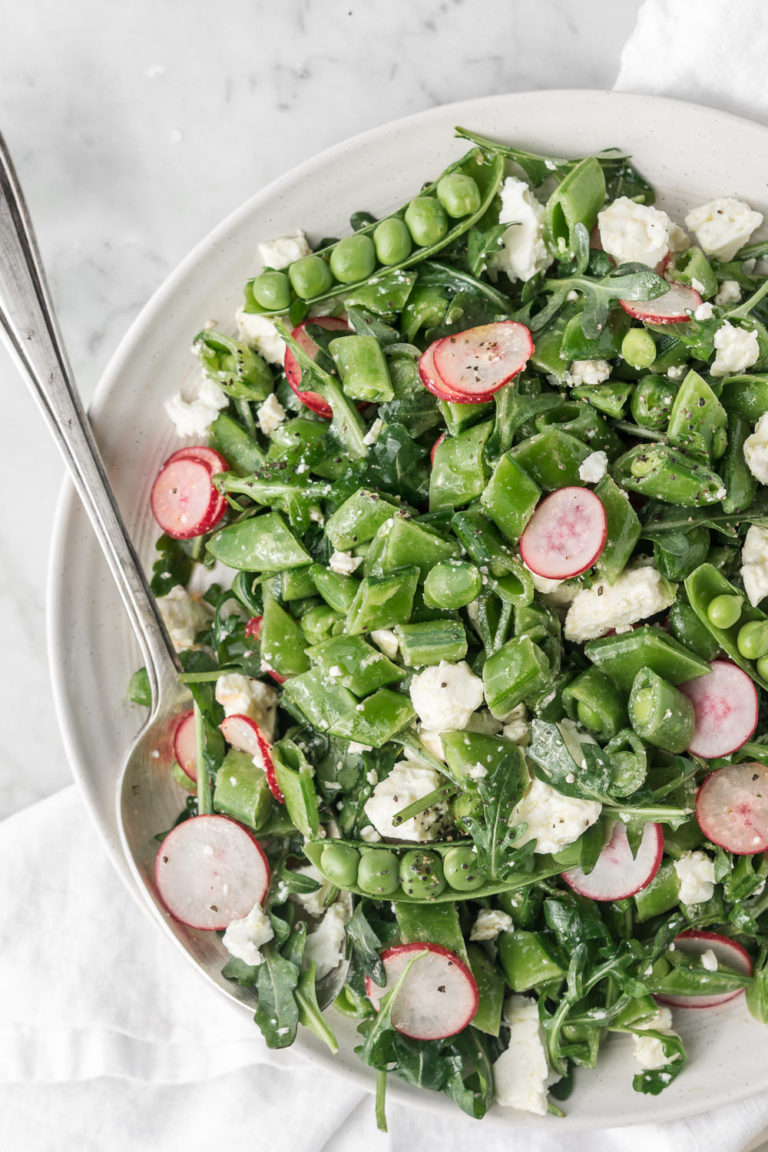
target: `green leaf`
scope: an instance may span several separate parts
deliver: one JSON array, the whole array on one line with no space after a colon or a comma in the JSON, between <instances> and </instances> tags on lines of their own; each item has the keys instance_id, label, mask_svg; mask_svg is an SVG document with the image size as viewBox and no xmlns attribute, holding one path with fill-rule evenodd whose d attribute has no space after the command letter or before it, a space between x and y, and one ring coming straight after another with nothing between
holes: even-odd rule
<instances>
[{"instance_id":1,"label":"green leaf","mask_svg":"<svg viewBox=\"0 0 768 1152\"><path fill-rule=\"evenodd\" d=\"M299 1021L299 1008L295 995L300 975L299 965L281 955L273 941L262 948L263 962L257 969L256 987L258 994L258 1005L254 1018L270 1048L287 1048L294 1042Z\"/></svg>"},{"instance_id":2,"label":"green leaf","mask_svg":"<svg viewBox=\"0 0 768 1152\"><path fill-rule=\"evenodd\" d=\"M143 667L136 670L131 677L126 692L126 697L130 702L147 707L150 707L152 703L152 698L148 674L146 668Z\"/></svg>"}]
</instances>

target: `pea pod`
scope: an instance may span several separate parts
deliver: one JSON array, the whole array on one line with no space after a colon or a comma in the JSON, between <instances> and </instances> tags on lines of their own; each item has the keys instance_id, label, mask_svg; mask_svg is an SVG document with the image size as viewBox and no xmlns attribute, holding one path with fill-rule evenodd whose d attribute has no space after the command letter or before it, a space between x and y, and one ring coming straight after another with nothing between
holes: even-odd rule
<instances>
[{"instance_id":1,"label":"pea pod","mask_svg":"<svg viewBox=\"0 0 768 1152\"><path fill-rule=\"evenodd\" d=\"M478 149L474 149L460 160L448 167L438 180L423 189L416 200L431 204L430 229L421 231L422 219L427 216L422 204L418 213L411 207L413 200L386 219L402 220L409 226L408 212L410 208L411 222L419 224L420 237L428 242L413 249L396 262L385 265L380 274L388 276L393 270L409 268L427 259L465 234L486 212L498 190L504 173L504 159L498 155L489 156ZM308 257L303 257L302 261L316 260L327 269L327 276L317 275L317 281L301 291L301 298L313 305L375 281L377 274L366 271L367 265L360 264L359 271L364 273L357 279L340 283L334 280L331 269L339 262L335 251L346 242L342 239ZM479 203L475 210L443 230L434 228L434 217L444 211L437 196L439 182L454 173L471 178L479 190ZM270 315L284 314L290 305L270 308L261 305L257 277L247 282L245 290L245 311ZM379 229L379 249L383 249L381 227L383 221L373 221L345 240L371 238L376 249L375 235ZM298 294L296 265L302 263L298 260L286 270L295 298ZM349 275L355 269L349 261ZM407 231L416 239L410 226Z\"/></svg>"},{"instance_id":2,"label":"pea pod","mask_svg":"<svg viewBox=\"0 0 768 1152\"><path fill-rule=\"evenodd\" d=\"M666 273L672 283L679 283L694 287L701 295L705 299L715 295L718 290L718 278L707 258L700 247L694 246L673 255Z\"/></svg>"},{"instance_id":3,"label":"pea pod","mask_svg":"<svg viewBox=\"0 0 768 1152\"><path fill-rule=\"evenodd\" d=\"M578 676L567 685L562 694L563 702L571 717L581 722L585 727L598 734L605 739L612 739L626 723L626 697L616 683L596 666L592 666Z\"/></svg>"},{"instance_id":4,"label":"pea pod","mask_svg":"<svg viewBox=\"0 0 768 1152\"><path fill-rule=\"evenodd\" d=\"M628 632L591 641L584 646L585 655L623 688L629 690L638 672L647 667L675 685L708 673L710 668L707 662L665 633L662 629L647 625Z\"/></svg>"},{"instance_id":5,"label":"pea pod","mask_svg":"<svg viewBox=\"0 0 768 1152\"><path fill-rule=\"evenodd\" d=\"M304 846L306 856L324 876L336 886L361 896L379 895L394 902L434 905L468 899L481 899L501 892L522 890L562 871L562 865L547 857L538 857L539 867L533 872L522 872L504 881L491 882L481 874L482 883L467 889L455 886L456 871L451 866L451 853L472 851L470 842L431 842L417 847L413 844L379 844L331 839L309 839ZM400 881L400 869L407 854L416 850L433 855L435 865L445 879L445 887L427 896L409 893ZM387 891L371 891L377 885Z\"/></svg>"},{"instance_id":6,"label":"pea pod","mask_svg":"<svg viewBox=\"0 0 768 1152\"><path fill-rule=\"evenodd\" d=\"M667 434L671 442L687 448L695 454L714 459L719 458L725 449L725 431L728 420L726 412L713 390L699 374L692 370L687 374L680 387L671 410L667 430Z\"/></svg>"},{"instance_id":7,"label":"pea pod","mask_svg":"<svg viewBox=\"0 0 768 1152\"><path fill-rule=\"evenodd\" d=\"M722 502L724 511L730 513L743 511L753 502L756 490L756 479L750 471L744 456L744 442L751 433L752 429L746 420L736 412L730 412L728 419L728 443L723 466L724 481L727 493Z\"/></svg>"},{"instance_id":8,"label":"pea pod","mask_svg":"<svg viewBox=\"0 0 768 1152\"><path fill-rule=\"evenodd\" d=\"M603 505L606 516L606 544L597 561L597 569L610 583L614 583L626 566L640 537L641 528L639 520L625 492L609 476L605 476L597 485L594 490Z\"/></svg>"},{"instance_id":9,"label":"pea pod","mask_svg":"<svg viewBox=\"0 0 768 1152\"><path fill-rule=\"evenodd\" d=\"M673 753L680 753L688 747L694 734L695 718L693 706L687 697L650 669L644 668L639 671L633 683L629 699L629 714L632 727L641 738L654 746Z\"/></svg>"},{"instance_id":10,"label":"pea pod","mask_svg":"<svg viewBox=\"0 0 768 1152\"><path fill-rule=\"evenodd\" d=\"M572 393L575 398L585 400L599 411L616 420L621 417L628 399L633 392L633 387L632 383L613 382L597 385L577 386Z\"/></svg>"},{"instance_id":11,"label":"pea pod","mask_svg":"<svg viewBox=\"0 0 768 1152\"><path fill-rule=\"evenodd\" d=\"M599 162L593 155L583 159L571 169L551 195L546 205L545 230L549 241L562 257L573 254L574 244L574 230L577 224L584 226L588 233L595 224L598 212L604 203L606 190L605 177Z\"/></svg>"},{"instance_id":12,"label":"pea pod","mask_svg":"<svg viewBox=\"0 0 768 1152\"><path fill-rule=\"evenodd\" d=\"M768 376L753 374L743 374L728 377L724 380L720 400L727 411L737 413L744 417L750 424L754 424L768 409Z\"/></svg>"},{"instance_id":13,"label":"pea pod","mask_svg":"<svg viewBox=\"0 0 768 1152\"><path fill-rule=\"evenodd\" d=\"M492 422L488 421L470 428L454 437L447 437L435 448L430 476L429 503L430 511L445 508L454 508L468 503L482 493L488 470L482 451L493 427Z\"/></svg>"},{"instance_id":14,"label":"pea pod","mask_svg":"<svg viewBox=\"0 0 768 1152\"><path fill-rule=\"evenodd\" d=\"M195 337L194 345L206 374L213 380L232 398L250 401L263 401L271 394L273 385L272 371L264 359L248 344L234 339L214 330L204 330Z\"/></svg>"},{"instance_id":15,"label":"pea pod","mask_svg":"<svg viewBox=\"0 0 768 1152\"><path fill-rule=\"evenodd\" d=\"M717 503L727 494L720 476L703 463L669 445L661 443L639 444L616 460L612 468L612 474L617 483L626 489L639 492L660 501L685 507L695 507Z\"/></svg>"},{"instance_id":16,"label":"pea pod","mask_svg":"<svg viewBox=\"0 0 768 1152\"><path fill-rule=\"evenodd\" d=\"M728 581L713 565L706 563L698 567L685 581L685 587L689 602L701 622L729 657L763 688L768 689L768 681L758 674L756 662L745 658L738 647L738 636L743 624L754 621L767 621L768 617L757 608L744 601L741 592ZM711 619L708 611L712 602L719 596L737 597L743 601L738 618L727 628L718 627Z\"/></svg>"},{"instance_id":17,"label":"pea pod","mask_svg":"<svg viewBox=\"0 0 768 1152\"><path fill-rule=\"evenodd\" d=\"M241 476L251 475L265 463L265 455L254 438L227 412L223 411L218 414L209 431L209 445L226 459L231 469Z\"/></svg>"},{"instance_id":18,"label":"pea pod","mask_svg":"<svg viewBox=\"0 0 768 1152\"><path fill-rule=\"evenodd\" d=\"M669 625L673 635L677 640L708 662L714 660L720 650L720 645L691 606L679 599L669 610Z\"/></svg>"},{"instance_id":19,"label":"pea pod","mask_svg":"<svg viewBox=\"0 0 768 1152\"><path fill-rule=\"evenodd\" d=\"M507 452L499 458L492 477L479 498L487 513L509 542L516 543L533 513L541 495L541 488L525 471L511 453Z\"/></svg>"}]
</instances>

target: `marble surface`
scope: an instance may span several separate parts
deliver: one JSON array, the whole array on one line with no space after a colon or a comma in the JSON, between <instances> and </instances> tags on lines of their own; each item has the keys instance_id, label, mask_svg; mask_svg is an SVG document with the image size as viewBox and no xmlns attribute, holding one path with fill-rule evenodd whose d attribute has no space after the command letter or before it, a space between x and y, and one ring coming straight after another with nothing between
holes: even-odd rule
<instances>
[{"instance_id":1,"label":"marble surface","mask_svg":"<svg viewBox=\"0 0 768 1152\"><path fill-rule=\"evenodd\" d=\"M57 0L0 1L3 31L0 74L0 123L28 200L72 365L86 401L121 337L145 301L195 242L255 190L305 158L369 127L434 106L483 94L546 88L610 88L616 76L621 48L633 27L640 0L548 0L394 0L383 6L348 0L229 1L218 10L206 0L135 1L106 9L98 0L63 5ZM0 818L67 784L70 776L53 712L45 646L46 568L52 522L63 471L56 449L4 349L0 348L0 385L4 398L4 450L0 459L0 611L4 631L0 654L0 697L5 721L0 729Z\"/></svg>"}]
</instances>

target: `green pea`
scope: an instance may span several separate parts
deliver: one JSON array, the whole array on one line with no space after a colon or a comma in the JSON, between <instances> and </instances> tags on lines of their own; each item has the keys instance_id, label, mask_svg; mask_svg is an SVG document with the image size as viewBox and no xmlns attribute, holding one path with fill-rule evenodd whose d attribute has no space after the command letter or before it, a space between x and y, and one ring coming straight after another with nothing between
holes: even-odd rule
<instances>
[{"instance_id":1,"label":"green pea","mask_svg":"<svg viewBox=\"0 0 768 1152\"><path fill-rule=\"evenodd\" d=\"M446 855L443 862L445 878L449 886L457 891L473 891L482 886L485 879L479 870L476 851L471 847L463 845L452 848Z\"/></svg>"},{"instance_id":2,"label":"green pea","mask_svg":"<svg viewBox=\"0 0 768 1152\"><path fill-rule=\"evenodd\" d=\"M358 851L353 846L342 844L327 844L323 849L320 861L320 867L325 876L335 885L340 888L350 888L356 884L360 859Z\"/></svg>"},{"instance_id":3,"label":"green pea","mask_svg":"<svg viewBox=\"0 0 768 1152\"><path fill-rule=\"evenodd\" d=\"M655 342L650 332L643 328L630 328L623 338L621 348L621 355L630 366L637 369L649 368L655 361L657 354Z\"/></svg>"},{"instance_id":4,"label":"green pea","mask_svg":"<svg viewBox=\"0 0 768 1152\"><path fill-rule=\"evenodd\" d=\"M603 725L603 720L600 713L582 701L579 701L577 705L577 713L578 719L583 726L595 732L601 732Z\"/></svg>"},{"instance_id":5,"label":"green pea","mask_svg":"<svg viewBox=\"0 0 768 1152\"><path fill-rule=\"evenodd\" d=\"M474 565L466 562L441 562L432 567L426 577L424 585L424 601L427 606L442 609L458 609L467 605L476 599L481 590L482 582L480 573Z\"/></svg>"},{"instance_id":6,"label":"green pea","mask_svg":"<svg viewBox=\"0 0 768 1152\"><path fill-rule=\"evenodd\" d=\"M715 597L710 603L707 610L708 619L717 629L728 629L737 623L741 615L743 601L741 597L723 594Z\"/></svg>"},{"instance_id":7,"label":"green pea","mask_svg":"<svg viewBox=\"0 0 768 1152\"><path fill-rule=\"evenodd\" d=\"M768 623L761 621L751 621L742 626L737 636L737 646L741 655L750 660L758 660L768 654Z\"/></svg>"},{"instance_id":8,"label":"green pea","mask_svg":"<svg viewBox=\"0 0 768 1152\"><path fill-rule=\"evenodd\" d=\"M331 252L330 259L330 267L333 274L340 283L348 284L367 279L376 268L376 254L373 240L367 235L358 234L341 239Z\"/></svg>"},{"instance_id":9,"label":"green pea","mask_svg":"<svg viewBox=\"0 0 768 1152\"><path fill-rule=\"evenodd\" d=\"M396 216L384 220L376 227L373 233L373 240L377 256L380 263L387 266L396 265L407 259L412 250L412 242L410 233L404 221Z\"/></svg>"},{"instance_id":10,"label":"green pea","mask_svg":"<svg viewBox=\"0 0 768 1152\"><path fill-rule=\"evenodd\" d=\"M481 204L481 198L479 189L474 179L461 173L455 172L444 175L437 184L436 195L448 215L453 218L461 218L478 211Z\"/></svg>"},{"instance_id":11,"label":"green pea","mask_svg":"<svg viewBox=\"0 0 768 1152\"><path fill-rule=\"evenodd\" d=\"M448 230L448 220L445 211L439 201L433 197L417 197L409 203L404 216L405 222L415 243L419 246L425 247L439 243L445 236Z\"/></svg>"},{"instance_id":12,"label":"green pea","mask_svg":"<svg viewBox=\"0 0 768 1152\"><path fill-rule=\"evenodd\" d=\"M288 270L288 277L296 295L303 299L310 299L323 294L331 288L333 283L333 276L328 266L319 255L308 255L292 263Z\"/></svg>"},{"instance_id":13,"label":"green pea","mask_svg":"<svg viewBox=\"0 0 768 1152\"><path fill-rule=\"evenodd\" d=\"M411 850L404 855L400 864L400 880L405 894L418 899L432 899L444 890L446 882L440 857L433 852L421 850Z\"/></svg>"},{"instance_id":14,"label":"green pea","mask_svg":"<svg viewBox=\"0 0 768 1152\"><path fill-rule=\"evenodd\" d=\"M728 430L724 427L716 427L712 433L711 454L713 460L717 460L723 457L728 447Z\"/></svg>"},{"instance_id":15,"label":"green pea","mask_svg":"<svg viewBox=\"0 0 768 1152\"><path fill-rule=\"evenodd\" d=\"M340 617L326 604L312 606L301 616L300 625L305 636L310 645L318 644L331 636L334 625L340 621Z\"/></svg>"},{"instance_id":16,"label":"green pea","mask_svg":"<svg viewBox=\"0 0 768 1152\"><path fill-rule=\"evenodd\" d=\"M756 667L757 673L763 680L768 680L768 655L757 660Z\"/></svg>"},{"instance_id":17,"label":"green pea","mask_svg":"<svg viewBox=\"0 0 768 1152\"><path fill-rule=\"evenodd\" d=\"M272 311L279 311L287 309L291 302L291 287L289 279L285 273L277 271L262 272L252 283L252 289L255 300L262 308Z\"/></svg>"},{"instance_id":18,"label":"green pea","mask_svg":"<svg viewBox=\"0 0 768 1152\"><path fill-rule=\"evenodd\" d=\"M398 888L398 858L393 852L387 849L370 849L362 852L360 859L357 878L357 886L371 895L384 896L392 895Z\"/></svg>"},{"instance_id":19,"label":"green pea","mask_svg":"<svg viewBox=\"0 0 768 1152\"><path fill-rule=\"evenodd\" d=\"M666 377L658 375L646 375L639 380L633 391L630 401L631 412L637 424L652 429L659 429L666 426L676 393L675 387Z\"/></svg>"}]
</instances>

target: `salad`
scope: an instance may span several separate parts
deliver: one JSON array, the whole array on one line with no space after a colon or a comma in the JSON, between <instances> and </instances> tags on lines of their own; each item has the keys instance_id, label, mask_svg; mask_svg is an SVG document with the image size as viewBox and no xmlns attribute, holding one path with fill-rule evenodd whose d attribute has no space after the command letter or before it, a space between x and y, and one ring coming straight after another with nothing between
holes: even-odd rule
<instances>
[{"instance_id":1,"label":"salad","mask_svg":"<svg viewBox=\"0 0 768 1152\"><path fill-rule=\"evenodd\" d=\"M540 156L457 129L471 150L389 216L353 213L350 234L309 244L303 231L262 244L263 271L248 282L235 327L206 326L194 340L203 373L195 396L176 393L165 406L185 444L164 463L152 486L151 509L162 531L151 583L179 654L191 702L170 733L180 812L175 826L157 833L156 890L170 914L196 930L222 933L226 977L257 992L256 1021L270 1047L290 1046L301 1024L337 1049L329 1005L356 1022L359 1058L375 1072L380 1126L388 1075L445 1095L475 1118L498 1105L557 1115L612 1033L634 1037L636 1091L658 1094L685 1070L686 1054L672 1012L713 1009L740 995L757 1020L768 1021L768 616L759 606L768 594L768 283L757 265L768 244L750 241L763 216L734 197L692 207L681 226L654 205L654 190L624 154L611 150L577 160ZM131 699L149 703L143 670L130 682Z\"/></svg>"}]
</instances>

